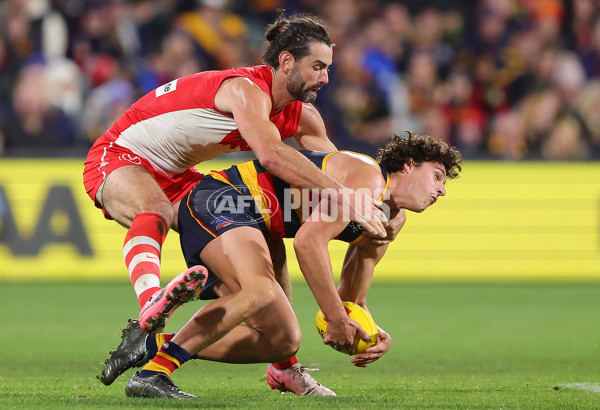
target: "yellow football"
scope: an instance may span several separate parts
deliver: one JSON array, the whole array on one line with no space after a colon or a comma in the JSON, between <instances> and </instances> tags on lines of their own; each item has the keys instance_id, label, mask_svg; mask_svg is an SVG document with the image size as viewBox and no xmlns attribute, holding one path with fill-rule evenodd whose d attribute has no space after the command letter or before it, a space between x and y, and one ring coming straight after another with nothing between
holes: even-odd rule
<instances>
[{"instance_id":1,"label":"yellow football","mask_svg":"<svg viewBox=\"0 0 600 410\"><path fill-rule=\"evenodd\" d=\"M343 304L349 317L359 323L360 325L371 338L369 342L362 340L356 333L353 345L354 349L354 354L364 353L366 349L376 344L377 341L378 329L371 315L359 305L352 302L344 301ZM319 308L315 320L317 330L321 337L324 338L326 333L328 321L321 310ZM342 348L337 350L343 353L350 354L346 348Z\"/></svg>"}]
</instances>

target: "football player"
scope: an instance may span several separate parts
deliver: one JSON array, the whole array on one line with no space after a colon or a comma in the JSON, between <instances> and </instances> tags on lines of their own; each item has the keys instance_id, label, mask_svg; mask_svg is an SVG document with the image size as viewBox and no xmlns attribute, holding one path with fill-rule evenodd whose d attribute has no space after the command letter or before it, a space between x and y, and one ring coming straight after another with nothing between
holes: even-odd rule
<instances>
[{"instance_id":1,"label":"football player","mask_svg":"<svg viewBox=\"0 0 600 410\"><path fill-rule=\"evenodd\" d=\"M172 373L190 358L233 363L280 362L294 356L299 347L301 332L290 302L276 280L267 241L292 236L300 268L320 308L329 320L324 342L338 349L351 351L355 334L368 341L368 335L346 313L341 301L351 301L367 309L366 298L376 266L387 250L388 243L377 244L365 238L363 228L331 202L336 192L303 190L270 173L256 160L206 175L182 200L178 220L182 249L188 266L203 265L208 269L208 280L200 292L200 298L213 300L197 312L189 322L175 335L155 334L130 342L125 339L107 364L113 375L151 359L126 385L127 396L187 398L193 396L180 390L171 379ZM390 214L398 214L404 224L406 211L422 212L446 194L446 180L456 178L461 170L462 157L457 149L434 137L409 134L407 139L395 134L379 152L377 160L364 155L345 151L324 152L302 151L306 158L328 175L345 186L366 192ZM352 363L360 367L367 366L382 357L391 346L391 336L380 328L376 344L353 358ZM300 386L302 374L268 365L267 380L271 387L284 391L290 386ZM349 243L339 282L335 285L327 244L335 238ZM294 393L311 395L312 389L326 389L317 383ZM302 367L297 362L289 368Z\"/></svg>"}]
</instances>

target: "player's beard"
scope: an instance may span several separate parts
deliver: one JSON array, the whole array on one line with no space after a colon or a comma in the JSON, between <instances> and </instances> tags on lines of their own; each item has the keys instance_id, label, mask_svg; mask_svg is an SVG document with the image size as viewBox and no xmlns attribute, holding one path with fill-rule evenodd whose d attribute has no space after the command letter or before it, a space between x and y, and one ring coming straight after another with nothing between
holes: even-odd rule
<instances>
[{"instance_id":1,"label":"player's beard","mask_svg":"<svg viewBox=\"0 0 600 410\"><path fill-rule=\"evenodd\" d=\"M294 68L291 72L288 78L287 83L287 90L290 95L295 99L302 102L307 103L313 103L316 99L317 95L317 91L321 86L317 84L308 87L301 77L298 69Z\"/></svg>"}]
</instances>

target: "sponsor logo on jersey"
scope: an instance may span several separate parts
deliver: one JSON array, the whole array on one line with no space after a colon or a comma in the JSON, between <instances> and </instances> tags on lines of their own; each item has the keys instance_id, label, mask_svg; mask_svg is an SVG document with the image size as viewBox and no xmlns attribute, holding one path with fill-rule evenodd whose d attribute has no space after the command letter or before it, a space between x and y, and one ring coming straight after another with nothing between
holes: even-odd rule
<instances>
[{"instance_id":1,"label":"sponsor logo on jersey","mask_svg":"<svg viewBox=\"0 0 600 410\"><path fill-rule=\"evenodd\" d=\"M234 221L230 218L224 216L220 216L216 218L215 219L215 223L217 223L216 229L219 229L229 225L233 223Z\"/></svg>"},{"instance_id":2,"label":"sponsor logo on jersey","mask_svg":"<svg viewBox=\"0 0 600 410\"><path fill-rule=\"evenodd\" d=\"M129 154L123 154L119 156L119 160L123 161L127 161L130 162L135 165L141 165L142 162L140 158L137 156Z\"/></svg>"}]
</instances>

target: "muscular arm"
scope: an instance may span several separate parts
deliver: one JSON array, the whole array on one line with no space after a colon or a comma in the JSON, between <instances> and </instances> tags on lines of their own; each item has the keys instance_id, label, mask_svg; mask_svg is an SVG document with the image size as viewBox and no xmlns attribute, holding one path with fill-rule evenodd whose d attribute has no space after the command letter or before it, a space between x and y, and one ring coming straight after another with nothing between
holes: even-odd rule
<instances>
[{"instance_id":1,"label":"muscular arm","mask_svg":"<svg viewBox=\"0 0 600 410\"><path fill-rule=\"evenodd\" d=\"M368 238L364 238L355 245L349 245L345 258L339 283L338 290L341 300L345 300L352 301L359 304L368 311L366 303L366 296L372 282L375 267L384 255L388 247L388 243L378 245ZM365 353L356 355L352 360L353 364L358 367L365 367L382 357L388 351L391 346L391 336L380 327L376 345L369 347Z\"/></svg>"},{"instance_id":2,"label":"muscular arm","mask_svg":"<svg viewBox=\"0 0 600 410\"><path fill-rule=\"evenodd\" d=\"M349 245L344 261L338 287L338 293L343 301L351 301L360 305L364 308L368 310L366 304L366 295L371 285L375 267L387 250L387 244L376 246L370 244L368 240L363 238L362 242L367 246L353 245Z\"/></svg>"},{"instance_id":3,"label":"muscular arm","mask_svg":"<svg viewBox=\"0 0 600 410\"><path fill-rule=\"evenodd\" d=\"M271 100L267 94L254 83L248 79L240 77L226 81L218 92L215 98L215 104L218 108L232 113L241 134L263 166L271 173L284 180L294 185L307 188L332 189L338 188L338 183L322 172L311 162L293 148L283 143L277 127L268 119L272 108Z\"/></svg>"},{"instance_id":4,"label":"muscular arm","mask_svg":"<svg viewBox=\"0 0 600 410\"><path fill-rule=\"evenodd\" d=\"M233 114L240 133L252 149L260 162L270 173L294 185L305 188L330 189L338 193L338 197L332 198L337 203L344 201L349 208L351 219L361 223L370 232L385 237L386 233L382 221L386 220L385 216L376 208L374 199L355 193L321 171L311 162L293 148L283 143L277 127L270 121L269 116L272 106L271 100L267 94L255 84L246 78L241 77L229 80L222 85L215 98L215 106L219 109Z\"/></svg>"},{"instance_id":5,"label":"muscular arm","mask_svg":"<svg viewBox=\"0 0 600 410\"><path fill-rule=\"evenodd\" d=\"M324 222L329 216L327 211L328 205L327 200L322 200L296 234L294 241L294 248L301 271L319 306L328 320L328 326L324 341L336 348L345 347L350 348L358 328L347 315L337 292L332 273L332 268L327 244L330 240L339 234L347 223L341 219L333 222Z\"/></svg>"},{"instance_id":6,"label":"muscular arm","mask_svg":"<svg viewBox=\"0 0 600 410\"><path fill-rule=\"evenodd\" d=\"M336 148L327 136L325 125L320 114L312 104L304 103L300 118L299 125L296 135L294 137L302 149L326 152L336 151Z\"/></svg>"},{"instance_id":7,"label":"muscular arm","mask_svg":"<svg viewBox=\"0 0 600 410\"><path fill-rule=\"evenodd\" d=\"M317 302L329 321L327 333L323 342L339 347L351 347L356 331L363 337L367 338L366 334L357 323L348 317L342 304L342 300L338 295L333 278L330 256L327 248L328 242L339 234L349 222L340 215L333 220L332 215L328 212L326 200L323 199L297 233L294 242L294 246L301 270ZM347 154L334 154L328 164L328 174L331 168L339 172L331 172L331 175L354 189L367 189L375 195L377 188L381 188L384 182L380 172L377 167L356 158L349 159Z\"/></svg>"},{"instance_id":8,"label":"muscular arm","mask_svg":"<svg viewBox=\"0 0 600 410\"><path fill-rule=\"evenodd\" d=\"M336 151L336 148L327 137L324 123L318 111L312 104L305 103L301 113L298 130L294 137L298 143L301 149L327 152ZM286 261L285 245L282 239L277 241L268 241L274 268L276 279L291 302L291 288ZM374 234L374 238L381 238Z\"/></svg>"}]
</instances>

